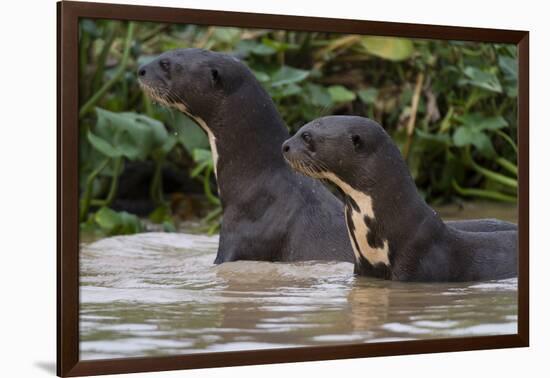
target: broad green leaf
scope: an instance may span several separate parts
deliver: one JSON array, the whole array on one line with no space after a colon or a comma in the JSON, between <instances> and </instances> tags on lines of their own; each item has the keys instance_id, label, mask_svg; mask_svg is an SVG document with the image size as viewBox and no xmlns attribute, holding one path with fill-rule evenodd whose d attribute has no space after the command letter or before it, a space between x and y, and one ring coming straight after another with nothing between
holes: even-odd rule
<instances>
[{"instance_id":1,"label":"broad green leaf","mask_svg":"<svg viewBox=\"0 0 550 378\"><path fill-rule=\"evenodd\" d=\"M236 47L236 50L242 53L247 54L253 54L261 56L267 56L275 54L277 52L275 48L262 43L259 43L253 40L240 40Z\"/></svg>"},{"instance_id":2,"label":"broad green leaf","mask_svg":"<svg viewBox=\"0 0 550 378\"><path fill-rule=\"evenodd\" d=\"M115 211L107 207L102 207L95 213L94 218L95 222L105 231L109 233L115 230L116 228L121 226L122 221L120 215Z\"/></svg>"},{"instance_id":3,"label":"broad green leaf","mask_svg":"<svg viewBox=\"0 0 550 378\"><path fill-rule=\"evenodd\" d=\"M504 74L513 78L517 78L518 70L518 63L517 59L505 56L499 56L498 60L499 66Z\"/></svg>"},{"instance_id":4,"label":"broad green leaf","mask_svg":"<svg viewBox=\"0 0 550 378\"><path fill-rule=\"evenodd\" d=\"M243 30L239 28L227 27L215 27L212 36L213 39L219 42L230 44L236 43L240 37Z\"/></svg>"},{"instance_id":5,"label":"broad green leaf","mask_svg":"<svg viewBox=\"0 0 550 378\"><path fill-rule=\"evenodd\" d=\"M412 41L407 39L391 37L366 36L361 38L361 45L365 51L373 55L386 59L394 61L399 61L407 59L412 55L414 48Z\"/></svg>"},{"instance_id":6,"label":"broad green leaf","mask_svg":"<svg viewBox=\"0 0 550 378\"><path fill-rule=\"evenodd\" d=\"M132 161L137 160L144 160L150 152L150 140L147 141L147 147L143 144L132 135L129 133L125 132L120 134L116 141L116 148L120 153L120 155L125 157Z\"/></svg>"},{"instance_id":7,"label":"broad green leaf","mask_svg":"<svg viewBox=\"0 0 550 378\"><path fill-rule=\"evenodd\" d=\"M163 155L165 155L169 153L174 147L178 142L178 138L177 138L173 135L169 135L166 140L164 144L161 146L160 150Z\"/></svg>"},{"instance_id":8,"label":"broad green leaf","mask_svg":"<svg viewBox=\"0 0 550 378\"><path fill-rule=\"evenodd\" d=\"M91 145L102 154L109 157L113 158L117 157L122 156L121 152L110 143L107 141L95 135L90 131L87 132L87 138Z\"/></svg>"},{"instance_id":9,"label":"broad green leaf","mask_svg":"<svg viewBox=\"0 0 550 378\"><path fill-rule=\"evenodd\" d=\"M333 102L338 103L342 103L354 101L356 97L355 93L349 90L343 86L341 85L336 85L328 87L328 90Z\"/></svg>"},{"instance_id":10,"label":"broad green leaf","mask_svg":"<svg viewBox=\"0 0 550 378\"><path fill-rule=\"evenodd\" d=\"M464 69L464 74L466 75L467 79L462 82L487 90L498 93L502 93L502 87L496 75L495 74L483 71L476 67L469 66Z\"/></svg>"},{"instance_id":11,"label":"broad green leaf","mask_svg":"<svg viewBox=\"0 0 550 378\"><path fill-rule=\"evenodd\" d=\"M270 81L270 77L267 73L260 71L252 70L253 73L258 81L262 83L268 82Z\"/></svg>"},{"instance_id":12,"label":"broad green leaf","mask_svg":"<svg viewBox=\"0 0 550 378\"><path fill-rule=\"evenodd\" d=\"M290 84L274 88L270 91L273 98L282 98L287 97L298 94L302 91L301 87L295 84L292 83Z\"/></svg>"},{"instance_id":13,"label":"broad green leaf","mask_svg":"<svg viewBox=\"0 0 550 378\"><path fill-rule=\"evenodd\" d=\"M473 144L475 140L482 132L473 128L465 126L461 126L457 128L453 135L453 141L454 145L458 147L462 147Z\"/></svg>"},{"instance_id":14,"label":"broad green leaf","mask_svg":"<svg viewBox=\"0 0 550 378\"><path fill-rule=\"evenodd\" d=\"M299 45L295 44L278 41L276 41L267 37L263 37L265 38L262 38L262 44L267 47L269 47L273 49L277 52L283 52L289 50L295 50L299 48Z\"/></svg>"},{"instance_id":15,"label":"broad green leaf","mask_svg":"<svg viewBox=\"0 0 550 378\"><path fill-rule=\"evenodd\" d=\"M212 154L210 150L203 149L199 148L198 148L194 150L192 155L195 162L199 163L207 161L212 161Z\"/></svg>"},{"instance_id":16,"label":"broad green leaf","mask_svg":"<svg viewBox=\"0 0 550 378\"><path fill-rule=\"evenodd\" d=\"M309 98L312 104L317 106L324 107L328 107L333 104L331 95L327 89L321 86L316 84L308 83L305 87L306 91L308 92Z\"/></svg>"},{"instance_id":17,"label":"broad green leaf","mask_svg":"<svg viewBox=\"0 0 550 378\"><path fill-rule=\"evenodd\" d=\"M131 160L142 159L146 158L153 148L161 146L167 135L166 131L160 122L145 116L134 113L116 113L96 108L98 118L94 130L94 135L90 136L91 142L97 149L108 156L124 156ZM105 144L100 142L93 137L96 136L107 142L112 147L110 152Z\"/></svg>"},{"instance_id":18,"label":"broad green leaf","mask_svg":"<svg viewBox=\"0 0 550 378\"><path fill-rule=\"evenodd\" d=\"M517 83L518 67L518 63L517 59L505 56L499 56L498 60L501 71L504 75L504 85L506 93L509 97L517 97Z\"/></svg>"},{"instance_id":19,"label":"broad green leaf","mask_svg":"<svg viewBox=\"0 0 550 378\"><path fill-rule=\"evenodd\" d=\"M444 145L446 146L451 144L451 139L449 135L447 134L443 134L429 133L419 129L415 129L416 136L420 139L429 142Z\"/></svg>"},{"instance_id":20,"label":"broad green leaf","mask_svg":"<svg viewBox=\"0 0 550 378\"><path fill-rule=\"evenodd\" d=\"M309 71L299 69L288 66L282 66L272 75L271 80L271 86L274 87L291 84L292 83L296 83L301 81L308 77Z\"/></svg>"},{"instance_id":21,"label":"broad green leaf","mask_svg":"<svg viewBox=\"0 0 550 378\"><path fill-rule=\"evenodd\" d=\"M151 118L144 115L133 113L128 113L129 115L134 117L135 122L144 126L145 127L150 129L152 138L152 144L153 148L157 148L163 145L166 141L168 134L165 127L162 122Z\"/></svg>"},{"instance_id":22,"label":"broad green leaf","mask_svg":"<svg viewBox=\"0 0 550 378\"><path fill-rule=\"evenodd\" d=\"M158 224L162 223L167 220L170 219L170 210L167 206L163 205L158 207L152 212L148 215L149 220L150 220L154 223Z\"/></svg>"},{"instance_id":23,"label":"broad green leaf","mask_svg":"<svg viewBox=\"0 0 550 378\"><path fill-rule=\"evenodd\" d=\"M482 153L485 157L489 157L494 156L495 152L494 148L490 139L485 133L480 133L480 135L475 139L473 143L477 150Z\"/></svg>"},{"instance_id":24,"label":"broad green leaf","mask_svg":"<svg viewBox=\"0 0 550 378\"><path fill-rule=\"evenodd\" d=\"M464 125L477 130L495 130L503 128L508 126L508 122L501 116L486 117L478 113L470 113L457 118Z\"/></svg>"},{"instance_id":25,"label":"broad green leaf","mask_svg":"<svg viewBox=\"0 0 550 378\"><path fill-rule=\"evenodd\" d=\"M166 232L172 233L177 231L177 230L172 220L167 220L162 223L163 227L163 231Z\"/></svg>"},{"instance_id":26,"label":"broad green leaf","mask_svg":"<svg viewBox=\"0 0 550 378\"><path fill-rule=\"evenodd\" d=\"M472 145L485 156L488 157L492 156L495 152L493 146L489 137L482 131L478 129L466 126L460 126L455 132L453 136L453 143L458 147L462 147Z\"/></svg>"},{"instance_id":27,"label":"broad green leaf","mask_svg":"<svg viewBox=\"0 0 550 378\"><path fill-rule=\"evenodd\" d=\"M138 217L132 214L123 211L118 213L120 218L121 225L116 231L117 234L133 234L138 233L142 231L142 226L140 221Z\"/></svg>"},{"instance_id":28,"label":"broad green leaf","mask_svg":"<svg viewBox=\"0 0 550 378\"><path fill-rule=\"evenodd\" d=\"M374 104L376 99L378 95L378 90L375 88L369 88L367 89L362 89L357 92L358 95L362 102L366 104Z\"/></svg>"},{"instance_id":29,"label":"broad green leaf","mask_svg":"<svg viewBox=\"0 0 550 378\"><path fill-rule=\"evenodd\" d=\"M192 154L193 150L197 148L205 148L209 146L207 134L191 119L183 113L178 112L175 119L173 126L175 130L174 135L183 146L185 147L189 154Z\"/></svg>"}]
</instances>

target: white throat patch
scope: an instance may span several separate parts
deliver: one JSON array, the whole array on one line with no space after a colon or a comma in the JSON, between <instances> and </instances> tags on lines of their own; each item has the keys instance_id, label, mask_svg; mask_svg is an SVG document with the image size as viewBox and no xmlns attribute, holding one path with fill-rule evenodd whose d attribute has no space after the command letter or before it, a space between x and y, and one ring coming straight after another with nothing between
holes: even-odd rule
<instances>
[{"instance_id":1,"label":"white throat patch","mask_svg":"<svg viewBox=\"0 0 550 378\"><path fill-rule=\"evenodd\" d=\"M372 219L375 219L372 203L372 197L362 192L355 189L331 172L322 172L321 175L341 188L343 192L354 200L359 208L359 212L350 207L346 210L351 212L351 219L353 223L353 235L351 233L350 226L346 215L346 222L351 243L357 259L362 256L373 265L381 263L390 266L389 257L389 248L388 241L384 239L382 248L373 248L368 244L367 236L370 231L364 219L365 215ZM353 236L357 242L357 247L353 241ZM358 245L359 251L357 250Z\"/></svg>"},{"instance_id":2,"label":"white throat patch","mask_svg":"<svg viewBox=\"0 0 550 378\"><path fill-rule=\"evenodd\" d=\"M191 118L207 133L208 138L212 154L213 162L214 173L217 179L217 172L218 154L216 144L216 139L214 135L211 130L203 119L199 117L195 116L190 113L185 105L177 103L175 106L177 109Z\"/></svg>"}]
</instances>

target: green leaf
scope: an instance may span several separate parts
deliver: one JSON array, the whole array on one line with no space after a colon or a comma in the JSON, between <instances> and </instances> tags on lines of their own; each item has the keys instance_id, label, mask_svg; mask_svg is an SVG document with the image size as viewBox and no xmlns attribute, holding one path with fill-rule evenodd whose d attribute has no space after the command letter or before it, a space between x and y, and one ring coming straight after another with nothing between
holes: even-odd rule
<instances>
[{"instance_id":1,"label":"green leaf","mask_svg":"<svg viewBox=\"0 0 550 378\"><path fill-rule=\"evenodd\" d=\"M121 221L121 225L116 231L117 234L133 234L138 233L142 231L142 226L140 221L138 217L134 215L123 211L123 212L118 213Z\"/></svg>"},{"instance_id":2,"label":"green leaf","mask_svg":"<svg viewBox=\"0 0 550 378\"><path fill-rule=\"evenodd\" d=\"M115 211L107 207L102 207L95 213L94 217L94 221L105 231L109 233L113 231L122 224L121 216Z\"/></svg>"},{"instance_id":3,"label":"green leaf","mask_svg":"<svg viewBox=\"0 0 550 378\"><path fill-rule=\"evenodd\" d=\"M198 163L205 162L211 162L212 160L212 154L210 150L202 149L198 148L194 150L193 151L193 160Z\"/></svg>"},{"instance_id":4,"label":"green leaf","mask_svg":"<svg viewBox=\"0 0 550 378\"><path fill-rule=\"evenodd\" d=\"M378 95L378 90L375 88L369 88L367 89L362 89L357 92L358 95L362 102L366 104L374 104L376 99Z\"/></svg>"},{"instance_id":5,"label":"green leaf","mask_svg":"<svg viewBox=\"0 0 550 378\"><path fill-rule=\"evenodd\" d=\"M336 85L328 87L328 91L331 97L333 102L338 103L344 103L353 101L356 97L355 93L349 90L348 89L341 85Z\"/></svg>"},{"instance_id":6,"label":"green leaf","mask_svg":"<svg viewBox=\"0 0 550 378\"><path fill-rule=\"evenodd\" d=\"M361 45L365 51L373 55L386 59L394 61L401 61L407 59L412 55L414 48L412 41L407 39L390 37L364 36L361 40Z\"/></svg>"},{"instance_id":7,"label":"green leaf","mask_svg":"<svg viewBox=\"0 0 550 378\"><path fill-rule=\"evenodd\" d=\"M498 62L502 73L504 74L504 83L506 94L510 97L517 97L517 87L518 63L517 59L505 56L499 56Z\"/></svg>"},{"instance_id":8,"label":"green leaf","mask_svg":"<svg viewBox=\"0 0 550 378\"><path fill-rule=\"evenodd\" d=\"M292 83L297 83L303 80L308 77L309 71L299 69L288 66L282 66L272 75L271 80L271 86L274 87L291 84Z\"/></svg>"},{"instance_id":9,"label":"green leaf","mask_svg":"<svg viewBox=\"0 0 550 378\"><path fill-rule=\"evenodd\" d=\"M190 177L195 178L199 175L208 167L214 164L213 163L212 161L202 161L191 171L190 176Z\"/></svg>"},{"instance_id":10,"label":"green leaf","mask_svg":"<svg viewBox=\"0 0 550 378\"><path fill-rule=\"evenodd\" d=\"M297 94L301 92L302 88L301 87L297 85L292 83L292 84L285 85L280 87L277 87L271 90L271 93L272 97L277 98L282 98L292 96Z\"/></svg>"},{"instance_id":11,"label":"green leaf","mask_svg":"<svg viewBox=\"0 0 550 378\"><path fill-rule=\"evenodd\" d=\"M87 132L87 138L91 145L102 154L109 157L113 158L121 156L121 152L111 144L107 141L95 135L90 131Z\"/></svg>"},{"instance_id":12,"label":"green leaf","mask_svg":"<svg viewBox=\"0 0 550 378\"><path fill-rule=\"evenodd\" d=\"M153 148L157 148L161 146L165 143L168 136L168 133L162 122L151 118L144 115L133 113L122 113L124 114L128 114L129 117L134 117L134 122L144 127L149 129L152 137L152 144ZM145 132L146 135L150 133Z\"/></svg>"},{"instance_id":13,"label":"green leaf","mask_svg":"<svg viewBox=\"0 0 550 378\"><path fill-rule=\"evenodd\" d=\"M476 138L481 132L471 127L463 126L457 128L453 136L453 142L455 146L462 147L473 144L473 143Z\"/></svg>"},{"instance_id":14,"label":"green leaf","mask_svg":"<svg viewBox=\"0 0 550 378\"><path fill-rule=\"evenodd\" d=\"M330 107L333 103L332 98L328 90L321 86L316 84L308 83L305 88L308 94L308 98L311 103L316 106L325 107Z\"/></svg>"},{"instance_id":15,"label":"green leaf","mask_svg":"<svg viewBox=\"0 0 550 378\"><path fill-rule=\"evenodd\" d=\"M95 126L93 135L88 137L91 143L101 152L107 156L114 157L124 156L131 160L142 160L146 158L151 151L155 148L161 147L167 136L167 134L162 123L146 116L128 112L120 113L116 113L97 108L96 109L98 119ZM101 138L109 145L102 143L94 136ZM110 145L111 148L106 148Z\"/></svg>"},{"instance_id":16,"label":"green leaf","mask_svg":"<svg viewBox=\"0 0 550 378\"><path fill-rule=\"evenodd\" d=\"M488 158L493 156L495 155L495 151L491 141L489 137L484 133L480 133L480 135L475 139L473 143L477 150L484 156Z\"/></svg>"},{"instance_id":17,"label":"green leaf","mask_svg":"<svg viewBox=\"0 0 550 378\"><path fill-rule=\"evenodd\" d=\"M495 152L491 141L489 137L482 131L478 129L471 127L465 126L461 126L457 128L453 136L453 142L455 146L460 147L464 147L470 145L475 146L477 150L487 157L493 156Z\"/></svg>"},{"instance_id":18,"label":"green leaf","mask_svg":"<svg viewBox=\"0 0 550 378\"><path fill-rule=\"evenodd\" d=\"M170 209L166 206L164 205L158 207L152 212L150 213L148 217L153 223L160 224L168 220L172 220L171 219Z\"/></svg>"},{"instance_id":19,"label":"green leaf","mask_svg":"<svg viewBox=\"0 0 550 378\"><path fill-rule=\"evenodd\" d=\"M241 35L243 29L231 27L215 27L212 36L212 38L216 41L228 44L233 44L237 42Z\"/></svg>"},{"instance_id":20,"label":"green leaf","mask_svg":"<svg viewBox=\"0 0 550 378\"><path fill-rule=\"evenodd\" d=\"M189 117L182 113L178 112L173 125L174 131L175 129L174 135L177 139L185 148L189 154L192 154L193 150L197 148L205 148L209 145L206 133Z\"/></svg>"},{"instance_id":21,"label":"green leaf","mask_svg":"<svg viewBox=\"0 0 550 378\"><path fill-rule=\"evenodd\" d=\"M172 232L172 233L177 231L173 221L169 220L167 220L162 223L164 232Z\"/></svg>"},{"instance_id":22,"label":"green leaf","mask_svg":"<svg viewBox=\"0 0 550 378\"><path fill-rule=\"evenodd\" d=\"M284 52L288 50L295 50L299 48L299 45L284 42L280 41L276 41L267 37L263 37L262 40L262 44L267 47L271 48L277 52Z\"/></svg>"},{"instance_id":23,"label":"green leaf","mask_svg":"<svg viewBox=\"0 0 550 378\"><path fill-rule=\"evenodd\" d=\"M490 91L498 93L502 93L502 87L496 75L492 73L486 72L472 66L469 66L464 69L464 73L467 78L461 82L468 84Z\"/></svg>"},{"instance_id":24,"label":"green leaf","mask_svg":"<svg viewBox=\"0 0 550 378\"><path fill-rule=\"evenodd\" d=\"M258 81L262 83L269 82L271 78L270 77L267 73L260 71L252 70L253 73Z\"/></svg>"},{"instance_id":25,"label":"green leaf","mask_svg":"<svg viewBox=\"0 0 550 378\"><path fill-rule=\"evenodd\" d=\"M275 54L277 51L276 49L268 45L261 43L259 43L253 40L242 40L236 45L236 50L242 53L247 54L252 54L262 56L267 56Z\"/></svg>"},{"instance_id":26,"label":"green leaf","mask_svg":"<svg viewBox=\"0 0 550 378\"><path fill-rule=\"evenodd\" d=\"M441 134L429 133L424 131L420 129L415 129L415 133L416 135L420 140L428 142L442 145L447 146L451 144L451 139L449 135L447 134Z\"/></svg>"},{"instance_id":27,"label":"green leaf","mask_svg":"<svg viewBox=\"0 0 550 378\"><path fill-rule=\"evenodd\" d=\"M464 125L477 130L497 130L508 126L508 123L502 116L486 117L479 113L471 113L456 118Z\"/></svg>"}]
</instances>

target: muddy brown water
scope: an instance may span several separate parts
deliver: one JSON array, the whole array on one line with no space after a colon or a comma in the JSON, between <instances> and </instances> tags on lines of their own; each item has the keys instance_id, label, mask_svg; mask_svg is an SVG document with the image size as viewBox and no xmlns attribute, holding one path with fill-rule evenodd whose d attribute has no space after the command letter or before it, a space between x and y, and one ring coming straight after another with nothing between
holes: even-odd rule
<instances>
[{"instance_id":1,"label":"muddy brown water","mask_svg":"<svg viewBox=\"0 0 550 378\"><path fill-rule=\"evenodd\" d=\"M353 264L333 262L308 262L291 264L256 262L236 262L213 266L218 240L217 236L158 233L145 233L108 238L81 245L80 260L81 273L80 346L81 359L89 359L186 354L191 353L373 342L517 333L517 279L484 282L451 284L400 283L352 276ZM515 210L510 207L486 208L482 205L462 211L452 207L437 210L447 218L465 218L492 216L514 221Z\"/></svg>"}]
</instances>

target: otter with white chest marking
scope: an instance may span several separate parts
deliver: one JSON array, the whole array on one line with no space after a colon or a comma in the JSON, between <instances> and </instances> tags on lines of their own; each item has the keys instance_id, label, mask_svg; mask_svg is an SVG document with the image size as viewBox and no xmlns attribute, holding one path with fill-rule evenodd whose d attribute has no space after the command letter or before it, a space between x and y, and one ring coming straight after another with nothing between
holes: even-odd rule
<instances>
[{"instance_id":1,"label":"otter with white chest marking","mask_svg":"<svg viewBox=\"0 0 550 378\"><path fill-rule=\"evenodd\" d=\"M471 281L508 278L517 275L517 229L514 224L493 220L481 220L457 224L464 226L460 229L450 222L444 223L436 212L418 195L414 182L396 145L380 125L366 118L349 116L331 116L312 121L304 126L291 138L283 144L283 153L288 163L296 170L310 177L329 180L340 188L345 196L345 216L349 234L355 254L355 274L402 281Z\"/></svg>"},{"instance_id":2,"label":"otter with white chest marking","mask_svg":"<svg viewBox=\"0 0 550 378\"><path fill-rule=\"evenodd\" d=\"M145 92L158 102L181 111L194 119L207 134L210 142L223 212L219 246L215 263L239 260L289 261L318 260L336 260L354 262L353 248L347 235L341 202L319 182L294 172L285 162L279 147L289 136L287 129L269 96L247 66L232 56L199 49L181 49L164 53L138 70L139 82Z\"/></svg>"}]
</instances>

